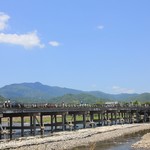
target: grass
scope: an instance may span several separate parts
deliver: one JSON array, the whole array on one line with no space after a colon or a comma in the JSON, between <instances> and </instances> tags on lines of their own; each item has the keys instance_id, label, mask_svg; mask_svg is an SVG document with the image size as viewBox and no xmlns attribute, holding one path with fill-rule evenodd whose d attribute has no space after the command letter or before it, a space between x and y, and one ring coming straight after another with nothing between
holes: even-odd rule
<instances>
[{"instance_id":1,"label":"grass","mask_svg":"<svg viewBox=\"0 0 150 150\"><path fill-rule=\"evenodd\" d=\"M51 123L51 117L50 115L48 116L43 116L43 122L46 123ZM66 121L69 122L75 121L74 120L74 119L72 115L67 115L66 117ZM21 117L13 117L13 123L21 123ZM83 115L76 115L76 121L83 121ZM30 117L28 116L29 117L24 117L24 123L30 123ZM61 115L57 115L57 122L62 122L62 117ZM2 118L2 122L6 123L9 122L9 118L5 117L6 118ZM93 120L94 119L98 120L99 116L98 118L98 114L94 114L93 116ZM90 115L87 115L86 118L86 120L90 120ZM40 116L36 116L39 121L40 121ZM120 118L121 117L117 115L116 118ZM108 114L108 118L111 118L110 114L109 116ZM55 119L53 119L53 123L55 123ZM114 115L113 118L114 120Z\"/></svg>"},{"instance_id":2,"label":"grass","mask_svg":"<svg viewBox=\"0 0 150 150\"><path fill-rule=\"evenodd\" d=\"M51 123L51 117L49 116L43 116L43 122L46 123ZM21 117L13 117L13 123L21 123ZM67 115L66 117L66 121L68 122L73 121L73 117L71 115ZM30 123L30 117L24 117L24 123ZM83 117L79 115L76 116L76 121L82 121L83 119ZM2 122L5 123L9 123L9 118L5 117L3 119L2 117ZM61 115L57 115L57 122L62 122L62 116ZM38 120L40 120L40 116L36 116ZM53 119L54 124L55 123L55 119Z\"/></svg>"}]
</instances>

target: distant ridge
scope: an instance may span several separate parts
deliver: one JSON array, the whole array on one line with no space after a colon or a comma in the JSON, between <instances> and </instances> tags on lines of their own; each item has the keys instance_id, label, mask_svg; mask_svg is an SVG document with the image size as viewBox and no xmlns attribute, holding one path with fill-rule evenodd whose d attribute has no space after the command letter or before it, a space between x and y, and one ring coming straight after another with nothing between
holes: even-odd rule
<instances>
[{"instance_id":1,"label":"distant ridge","mask_svg":"<svg viewBox=\"0 0 150 150\"><path fill-rule=\"evenodd\" d=\"M82 92L82 91L66 88L56 87L58 86L52 86L44 85L39 82L34 82L36 83L27 83L13 84L5 86L1 88L0 89L0 95L1 95L7 98L29 98L46 99L54 97L61 96L65 94L71 93L72 94L78 94Z\"/></svg>"},{"instance_id":2,"label":"distant ridge","mask_svg":"<svg viewBox=\"0 0 150 150\"><path fill-rule=\"evenodd\" d=\"M65 95L70 94L74 95L83 94L82 97L84 94L84 98L86 97L88 100L87 95L92 98L92 96L102 99L111 100L131 101L135 100L144 101L150 101L150 93L136 94L110 94L99 91L84 91L67 88L57 87L59 86L53 86L43 85L43 84L39 82L34 82L36 83L25 83L13 84L7 85L1 88L0 89L0 95L6 98L8 98L16 100L32 100L36 101L34 100L40 101L38 100L45 101L52 99L56 98L54 97L59 97L60 100L60 97Z\"/></svg>"}]
</instances>

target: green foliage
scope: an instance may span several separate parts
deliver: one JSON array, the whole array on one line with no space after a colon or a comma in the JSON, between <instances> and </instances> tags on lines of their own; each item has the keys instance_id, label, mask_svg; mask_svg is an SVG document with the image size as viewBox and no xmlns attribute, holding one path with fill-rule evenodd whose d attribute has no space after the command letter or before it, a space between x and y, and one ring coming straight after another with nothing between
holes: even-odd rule
<instances>
[{"instance_id":1,"label":"green foliage","mask_svg":"<svg viewBox=\"0 0 150 150\"><path fill-rule=\"evenodd\" d=\"M128 102L135 102L133 101L142 102L149 102L150 100L150 93L136 94L111 94L105 93L98 91L90 91L88 92L77 90L67 88L63 88L54 86L50 86L44 85L38 82L34 82L36 83L25 83L8 85L2 88L0 88L0 95L2 95L4 97L13 101L28 102L41 102L39 103L46 102L55 102L59 103L65 101L63 102L70 103L80 103L81 101L84 103L101 103L104 101L118 101L123 102L121 101Z\"/></svg>"},{"instance_id":2,"label":"green foliage","mask_svg":"<svg viewBox=\"0 0 150 150\"><path fill-rule=\"evenodd\" d=\"M1 96L0 97L0 102L4 102L6 99L7 101L7 99Z\"/></svg>"},{"instance_id":3,"label":"green foliage","mask_svg":"<svg viewBox=\"0 0 150 150\"><path fill-rule=\"evenodd\" d=\"M137 105L137 106L142 104L138 101L136 99L133 103L133 105Z\"/></svg>"},{"instance_id":4,"label":"green foliage","mask_svg":"<svg viewBox=\"0 0 150 150\"><path fill-rule=\"evenodd\" d=\"M134 99L133 98L134 101L145 102L150 102L150 93L143 93L141 94L137 97Z\"/></svg>"},{"instance_id":5,"label":"green foliage","mask_svg":"<svg viewBox=\"0 0 150 150\"><path fill-rule=\"evenodd\" d=\"M145 101L147 102L142 102L142 104L146 104L150 105L150 101Z\"/></svg>"},{"instance_id":6,"label":"green foliage","mask_svg":"<svg viewBox=\"0 0 150 150\"><path fill-rule=\"evenodd\" d=\"M97 103L103 103L103 101L108 101L108 99L104 99L98 98L92 95L84 93L80 93L82 94L75 94L77 95L73 94L67 94L63 96L60 97L56 97L49 100L51 102L61 103L60 102L70 103L79 104L82 100L82 103L90 103L88 104Z\"/></svg>"},{"instance_id":7,"label":"green foliage","mask_svg":"<svg viewBox=\"0 0 150 150\"><path fill-rule=\"evenodd\" d=\"M0 88L0 95L1 95L8 98L13 99L21 99L19 98L28 99L37 99L39 101L44 99L48 99L54 97L61 96L65 94L71 93L72 94L78 94L82 92L82 91L72 89L56 87L54 85L53 87L51 86L44 85L38 82L34 83L28 83L14 84L8 85L2 88Z\"/></svg>"}]
</instances>

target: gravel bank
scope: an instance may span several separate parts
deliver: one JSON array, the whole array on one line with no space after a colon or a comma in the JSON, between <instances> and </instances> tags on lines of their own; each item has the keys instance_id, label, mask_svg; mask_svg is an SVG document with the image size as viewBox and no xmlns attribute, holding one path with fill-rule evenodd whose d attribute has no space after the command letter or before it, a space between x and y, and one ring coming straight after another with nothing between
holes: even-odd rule
<instances>
[{"instance_id":1,"label":"gravel bank","mask_svg":"<svg viewBox=\"0 0 150 150\"><path fill-rule=\"evenodd\" d=\"M143 149L141 150L147 150L145 149L149 150L150 148L150 133L148 133L144 135L141 139L141 140L131 146L136 149L141 149L139 150Z\"/></svg>"},{"instance_id":2,"label":"gravel bank","mask_svg":"<svg viewBox=\"0 0 150 150\"><path fill-rule=\"evenodd\" d=\"M2 150L7 149L26 150L32 150L30 149L37 150L59 150L70 149L74 147L85 145L89 145L94 142L104 141L129 134L135 133L140 131L150 129L150 124L127 124L123 125L120 125L106 126L88 129L83 129L75 131L68 131L55 133L51 134L47 137L42 138L38 137L18 138L20 139L9 141L1 141L0 144L0 149Z\"/></svg>"}]
</instances>

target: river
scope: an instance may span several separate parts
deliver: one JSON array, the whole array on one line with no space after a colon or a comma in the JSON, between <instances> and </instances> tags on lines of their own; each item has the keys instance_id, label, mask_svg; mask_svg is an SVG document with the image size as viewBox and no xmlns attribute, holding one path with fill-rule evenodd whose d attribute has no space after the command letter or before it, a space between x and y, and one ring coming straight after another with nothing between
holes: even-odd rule
<instances>
[{"instance_id":1,"label":"river","mask_svg":"<svg viewBox=\"0 0 150 150\"><path fill-rule=\"evenodd\" d=\"M150 131L141 131L141 132L130 135L122 136L124 137L115 138L115 139L103 142L93 143L88 146L85 146L77 147L70 150L135 150L130 146L140 140L143 135L149 132L150 132Z\"/></svg>"}]
</instances>

